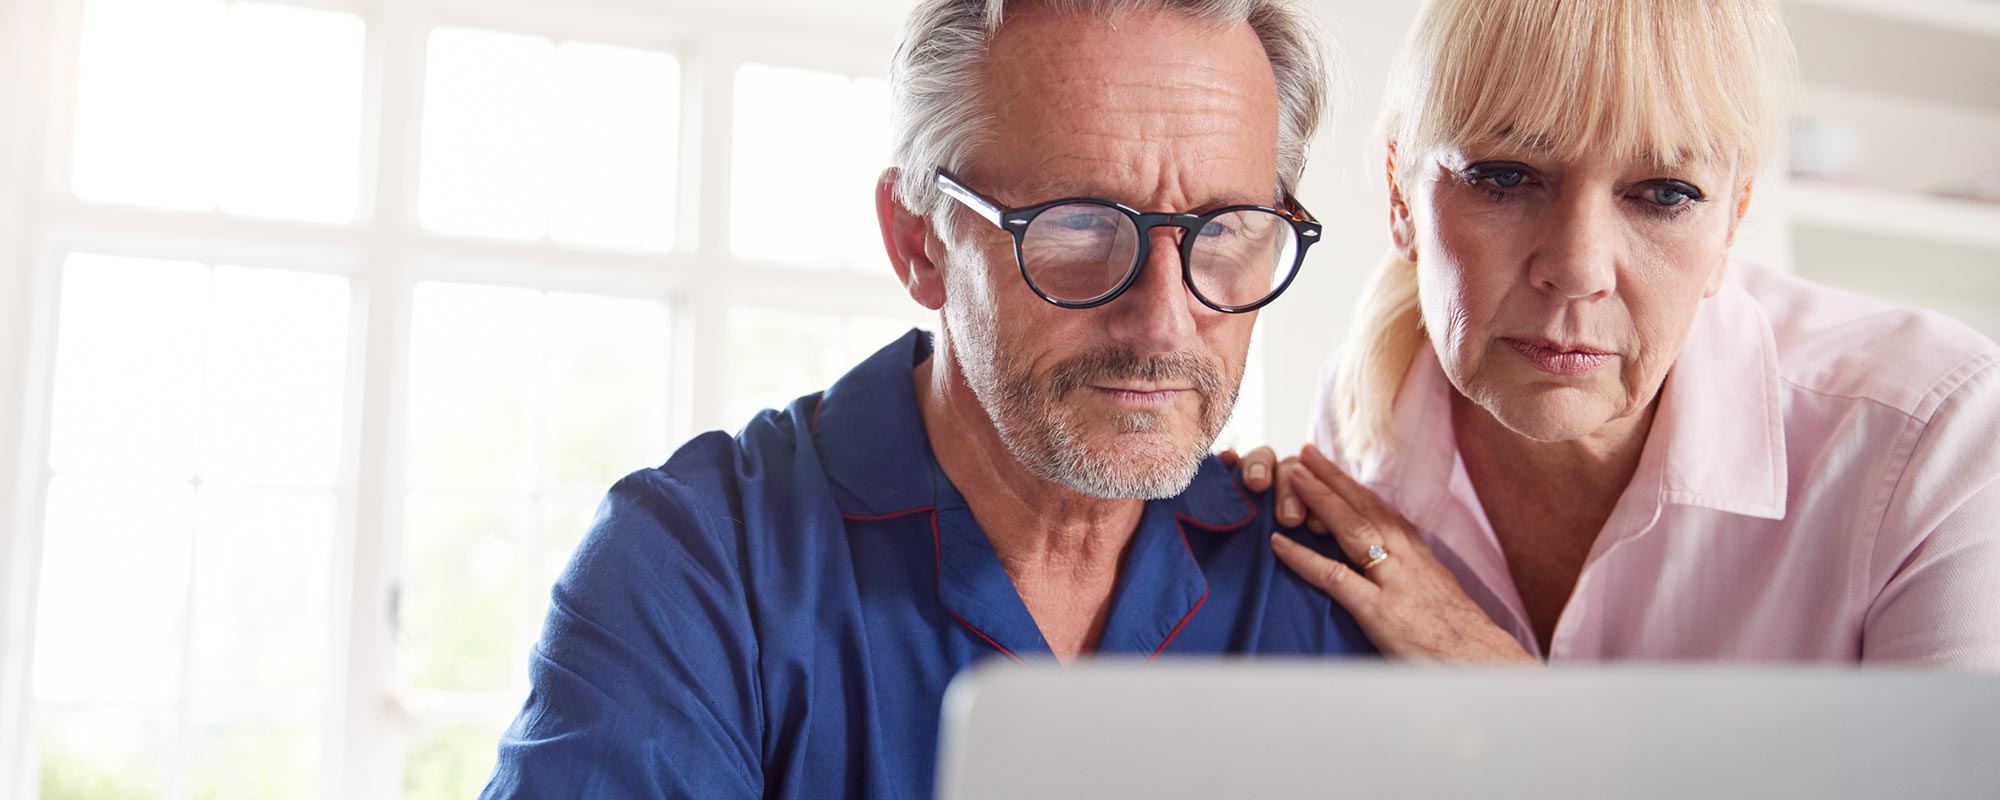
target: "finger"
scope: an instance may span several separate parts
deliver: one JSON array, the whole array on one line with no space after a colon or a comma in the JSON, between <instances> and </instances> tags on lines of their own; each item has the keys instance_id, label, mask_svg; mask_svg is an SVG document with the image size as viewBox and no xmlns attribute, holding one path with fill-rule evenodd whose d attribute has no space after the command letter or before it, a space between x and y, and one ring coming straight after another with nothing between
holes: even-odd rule
<instances>
[{"instance_id":1,"label":"finger","mask_svg":"<svg viewBox=\"0 0 2000 800\"><path fill-rule=\"evenodd\" d=\"M1303 471L1296 458L1292 457L1279 462L1274 470L1276 502L1279 523L1285 527L1297 527L1310 521L1307 511L1297 496L1289 478L1292 472Z\"/></svg>"},{"instance_id":2,"label":"finger","mask_svg":"<svg viewBox=\"0 0 2000 800\"><path fill-rule=\"evenodd\" d=\"M1290 482L1296 495L1315 518L1328 528L1349 560L1357 564L1365 562L1370 545L1384 545L1378 522L1353 507L1308 471L1301 468L1290 473Z\"/></svg>"},{"instance_id":3,"label":"finger","mask_svg":"<svg viewBox=\"0 0 2000 800\"><path fill-rule=\"evenodd\" d=\"M1407 537L1402 535L1409 527L1407 520L1371 490L1361 484L1311 444L1302 448L1299 460L1303 467L1356 512L1370 520L1384 538L1395 537L1398 544L1407 544Z\"/></svg>"},{"instance_id":4,"label":"finger","mask_svg":"<svg viewBox=\"0 0 2000 800\"><path fill-rule=\"evenodd\" d=\"M1226 449L1215 454L1218 459L1227 467L1236 467L1239 462L1239 457L1234 449Z\"/></svg>"},{"instance_id":5,"label":"finger","mask_svg":"<svg viewBox=\"0 0 2000 800\"><path fill-rule=\"evenodd\" d=\"M1260 446L1241 456L1239 460L1241 464L1244 487L1253 492L1262 492L1271 488L1277 460L1274 450L1268 446Z\"/></svg>"},{"instance_id":6,"label":"finger","mask_svg":"<svg viewBox=\"0 0 2000 800\"><path fill-rule=\"evenodd\" d=\"M1312 585L1324 592L1349 613L1359 617L1370 612L1381 589L1346 564L1326 557L1283 535L1274 533L1272 537L1272 547L1278 559Z\"/></svg>"}]
</instances>

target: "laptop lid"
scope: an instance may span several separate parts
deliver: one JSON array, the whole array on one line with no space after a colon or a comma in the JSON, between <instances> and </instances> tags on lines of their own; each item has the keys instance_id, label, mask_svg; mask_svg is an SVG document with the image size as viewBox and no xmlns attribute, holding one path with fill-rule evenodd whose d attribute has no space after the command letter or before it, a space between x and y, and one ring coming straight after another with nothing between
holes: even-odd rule
<instances>
[{"instance_id":1,"label":"laptop lid","mask_svg":"<svg viewBox=\"0 0 2000 800\"><path fill-rule=\"evenodd\" d=\"M1011 798L1535 798L2000 798L2000 679L1962 674L1895 670L1673 667L1667 666L1495 670L1393 665L1258 661L1090 662L1066 668L995 663L962 674L946 697L937 775L939 800Z\"/></svg>"}]
</instances>

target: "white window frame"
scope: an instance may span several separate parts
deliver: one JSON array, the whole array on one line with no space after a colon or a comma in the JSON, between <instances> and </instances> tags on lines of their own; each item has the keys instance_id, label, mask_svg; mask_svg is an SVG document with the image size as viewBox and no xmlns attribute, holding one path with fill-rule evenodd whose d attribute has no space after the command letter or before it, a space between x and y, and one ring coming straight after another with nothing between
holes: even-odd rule
<instances>
[{"instance_id":1,"label":"white window frame","mask_svg":"<svg viewBox=\"0 0 2000 800\"><path fill-rule=\"evenodd\" d=\"M6 625L0 657L0 794L12 795L33 783L30 674L43 504L50 473L47 456L59 276L65 256L78 251L335 273L352 281L352 308L337 521L327 691L335 706L321 760L321 797L397 797L402 793L402 762L418 717L486 719L492 697L404 696L395 690L395 635L390 617L401 551L411 292L419 280L464 280L544 290L589 292L659 300L672 310L675 355L669 436L676 443L700 429L742 423L722 419L729 366L724 343L729 309L747 305L923 319L886 269L860 273L840 263L808 270L740 259L727 250L734 69L749 62L879 77L884 74L895 32L875 17L844 26L838 21L755 18L714 6L668 8L627 0L268 0L357 14L366 24L361 180L356 222L331 226L89 203L78 200L68 186L82 0L0 0L0 29L14 33L0 48L0 115L0 361L0 377L25 390L0 397L0 471L0 518L9 533L0 544L0 618ZM482 241L429 233L415 221L427 32L438 26L467 26L671 52L682 75L679 221L675 247L662 254L629 253L538 242ZM811 213L772 199L773 213Z\"/></svg>"}]
</instances>

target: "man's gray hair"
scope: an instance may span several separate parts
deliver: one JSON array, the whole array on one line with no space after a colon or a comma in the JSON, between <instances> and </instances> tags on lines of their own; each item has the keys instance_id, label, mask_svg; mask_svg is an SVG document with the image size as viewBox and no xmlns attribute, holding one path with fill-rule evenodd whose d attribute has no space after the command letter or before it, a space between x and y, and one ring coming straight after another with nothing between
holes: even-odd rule
<instances>
[{"instance_id":1,"label":"man's gray hair","mask_svg":"<svg viewBox=\"0 0 2000 800\"><path fill-rule=\"evenodd\" d=\"M909 209L935 218L948 202L932 181L934 170L962 171L972 151L995 132L980 90L983 59L1009 8L1024 5L1023 0L921 0L909 17L891 69L894 110L894 165L900 170L896 197ZM1105 15L1144 10L1165 10L1221 26L1246 21L1258 36L1274 72L1279 105L1278 182L1281 191L1293 191L1303 169L1308 144L1318 126L1328 99L1323 45L1313 18L1293 0L1037 0L1036 5L1060 12Z\"/></svg>"}]
</instances>

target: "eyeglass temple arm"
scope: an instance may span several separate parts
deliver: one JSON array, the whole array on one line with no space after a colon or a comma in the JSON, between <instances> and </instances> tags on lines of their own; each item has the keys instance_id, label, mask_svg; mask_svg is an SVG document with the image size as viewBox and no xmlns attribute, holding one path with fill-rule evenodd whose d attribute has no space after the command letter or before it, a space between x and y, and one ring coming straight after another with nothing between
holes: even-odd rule
<instances>
[{"instance_id":1,"label":"eyeglass temple arm","mask_svg":"<svg viewBox=\"0 0 2000 800\"><path fill-rule=\"evenodd\" d=\"M942 170L935 172L935 184L945 193L961 202L997 227L1004 227L1002 220L1002 210L998 205L968 188Z\"/></svg>"},{"instance_id":2,"label":"eyeglass temple arm","mask_svg":"<svg viewBox=\"0 0 2000 800\"><path fill-rule=\"evenodd\" d=\"M1292 214L1293 219L1304 222L1318 223L1318 221L1290 192L1286 192L1283 198Z\"/></svg>"}]
</instances>

